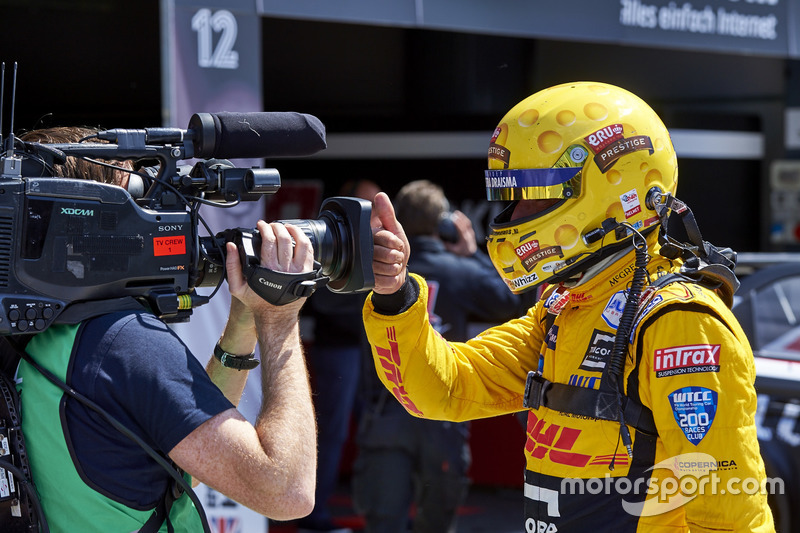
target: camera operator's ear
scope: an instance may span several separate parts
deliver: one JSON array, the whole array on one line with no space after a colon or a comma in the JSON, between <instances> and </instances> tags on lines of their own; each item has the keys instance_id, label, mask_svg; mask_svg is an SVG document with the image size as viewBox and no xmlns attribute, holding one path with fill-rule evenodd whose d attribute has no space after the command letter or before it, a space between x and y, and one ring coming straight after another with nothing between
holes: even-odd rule
<instances>
[{"instance_id":1,"label":"camera operator's ear","mask_svg":"<svg viewBox=\"0 0 800 533\"><path fill-rule=\"evenodd\" d=\"M140 175L133 173L129 173L126 188L129 193L134 199L143 197L145 193L145 184L143 179Z\"/></svg>"}]
</instances>

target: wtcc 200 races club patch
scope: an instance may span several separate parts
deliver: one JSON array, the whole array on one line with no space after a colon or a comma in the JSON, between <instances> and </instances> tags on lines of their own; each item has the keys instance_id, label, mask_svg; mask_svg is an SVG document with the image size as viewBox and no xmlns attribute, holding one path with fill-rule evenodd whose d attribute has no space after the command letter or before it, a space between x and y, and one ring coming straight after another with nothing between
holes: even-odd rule
<instances>
[{"instance_id":1,"label":"wtcc 200 races club patch","mask_svg":"<svg viewBox=\"0 0 800 533\"><path fill-rule=\"evenodd\" d=\"M713 423L717 408L718 392L700 386L688 386L673 391L668 396L675 420L689 441L696 446L706 435Z\"/></svg>"}]
</instances>

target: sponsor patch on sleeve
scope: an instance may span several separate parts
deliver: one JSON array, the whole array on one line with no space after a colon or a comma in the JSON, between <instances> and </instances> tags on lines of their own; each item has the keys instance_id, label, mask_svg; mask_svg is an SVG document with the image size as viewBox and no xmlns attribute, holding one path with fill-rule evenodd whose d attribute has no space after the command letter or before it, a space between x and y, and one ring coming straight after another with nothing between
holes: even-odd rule
<instances>
[{"instance_id":1,"label":"sponsor patch on sleeve","mask_svg":"<svg viewBox=\"0 0 800 533\"><path fill-rule=\"evenodd\" d=\"M669 394L668 397L676 422L689 441L696 446L707 434L713 423L717 408L718 393L710 389L696 386L691 386L678 389Z\"/></svg>"},{"instance_id":2,"label":"sponsor patch on sleeve","mask_svg":"<svg viewBox=\"0 0 800 533\"><path fill-rule=\"evenodd\" d=\"M721 346L717 344L696 344L656 349L654 353L653 366L657 378L667 377L677 375L690 374L706 372L720 372L720 354Z\"/></svg>"}]
</instances>

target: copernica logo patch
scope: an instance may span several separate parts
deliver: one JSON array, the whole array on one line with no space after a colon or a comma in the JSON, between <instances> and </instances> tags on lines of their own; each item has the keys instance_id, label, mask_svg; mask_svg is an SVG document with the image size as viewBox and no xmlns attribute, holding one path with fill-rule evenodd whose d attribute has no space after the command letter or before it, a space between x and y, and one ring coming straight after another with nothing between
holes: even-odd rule
<instances>
[{"instance_id":1,"label":"copernica logo patch","mask_svg":"<svg viewBox=\"0 0 800 533\"><path fill-rule=\"evenodd\" d=\"M714 345L704 344L696 344L664 348L655 350L653 364L654 370L657 378L667 377L677 375L707 372L720 372L720 355L721 347L718 343Z\"/></svg>"},{"instance_id":2,"label":"copernica logo patch","mask_svg":"<svg viewBox=\"0 0 800 533\"><path fill-rule=\"evenodd\" d=\"M718 393L710 389L696 386L689 386L675 390L668 396L675 420L689 441L696 446L706 435L712 426L717 409Z\"/></svg>"}]
</instances>

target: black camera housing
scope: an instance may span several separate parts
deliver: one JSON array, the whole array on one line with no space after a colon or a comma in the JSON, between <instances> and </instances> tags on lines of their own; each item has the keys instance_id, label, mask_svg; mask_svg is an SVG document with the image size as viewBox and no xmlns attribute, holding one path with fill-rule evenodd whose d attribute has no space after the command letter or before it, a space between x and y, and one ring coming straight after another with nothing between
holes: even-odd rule
<instances>
[{"instance_id":1,"label":"black camera housing","mask_svg":"<svg viewBox=\"0 0 800 533\"><path fill-rule=\"evenodd\" d=\"M216 286L224 280L224 242L253 229L227 229L201 238L198 229L200 204L221 208L240 201L253 201L280 188L280 177L276 169L235 168L228 160L214 159L179 168L178 161L195 157L193 138L201 136L199 131L162 129L154 130L107 130L98 137L109 142L56 144L24 143L11 135L0 161L0 335L37 333L56 323L75 323L89 316L128 305L132 299L144 304L165 321L188 321L194 307L208 301L195 293L196 286ZM330 198L323 204L319 219L293 221L310 237L321 277L331 290L348 293L372 288L372 237L369 225L371 204L358 198ZM140 170L144 193L138 198L122 187L85 180L51 176L52 165L69 157L113 161L156 162L156 166ZM206 142L216 134L213 130L201 132Z\"/></svg>"}]
</instances>

